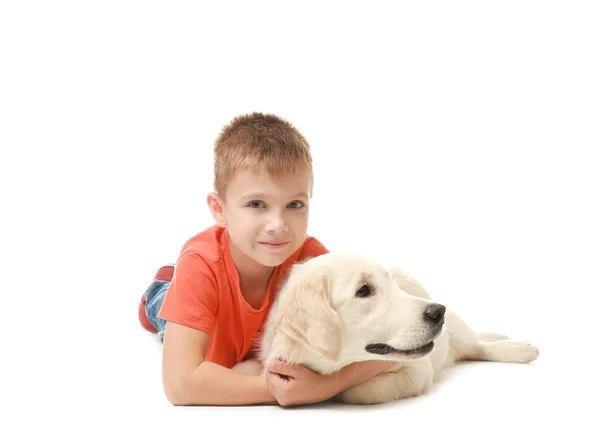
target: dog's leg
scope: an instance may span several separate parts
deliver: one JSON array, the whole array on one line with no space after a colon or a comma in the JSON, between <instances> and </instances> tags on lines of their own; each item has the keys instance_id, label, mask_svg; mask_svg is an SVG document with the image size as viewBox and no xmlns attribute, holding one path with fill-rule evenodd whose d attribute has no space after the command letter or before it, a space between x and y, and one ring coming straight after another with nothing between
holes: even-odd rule
<instances>
[{"instance_id":1,"label":"dog's leg","mask_svg":"<svg viewBox=\"0 0 600 448\"><path fill-rule=\"evenodd\" d=\"M363 383L340 393L337 398L341 402L353 404L374 404L390 402L404 398L414 397L424 394L431 386L433 382L433 370L430 360L424 359L420 362L416 362L402 365L382 373Z\"/></svg>"},{"instance_id":2,"label":"dog's leg","mask_svg":"<svg viewBox=\"0 0 600 448\"><path fill-rule=\"evenodd\" d=\"M537 347L525 341L507 339L497 341L487 342L483 341L478 343L478 348L473 356L468 359L476 360L511 363L528 363L537 359L539 355L539 351Z\"/></svg>"},{"instance_id":3,"label":"dog's leg","mask_svg":"<svg viewBox=\"0 0 600 448\"><path fill-rule=\"evenodd\" d=\"M508 336L502 334L494 333L479 333L478 336L479 341L484 342L492 342L502 340L509 339Z\"/></svg>"},{"instance_id":4,"label":"dog's leg","mask_svg":"<svg viewBox=\"0 0 600 448\"><path fill-rule=\"evenodd\" d=\"M537 347L526 342L509 339L503 335L492 333L487 333L477 334L455 313L451 312L447 312L446 317L450 338L450 347L447 365L457 361L468 360L500 362L519 363L526 363L536 360L539 354Z\"/></svg>"},{"instance_id":5,"label":"dog's leg","mask_svg":"<svg viewBox=\"0 0 600 448\"><path fill-rule=\"evenodd\" d=\"M480 335L471 329L455 312L448 310L446 313L446 322L445 324L449 334L449 344L448 355L446 359L445 366L447 367L461 360L471 359L477 353L480 341Z\"/></svg>"}]
</instances>

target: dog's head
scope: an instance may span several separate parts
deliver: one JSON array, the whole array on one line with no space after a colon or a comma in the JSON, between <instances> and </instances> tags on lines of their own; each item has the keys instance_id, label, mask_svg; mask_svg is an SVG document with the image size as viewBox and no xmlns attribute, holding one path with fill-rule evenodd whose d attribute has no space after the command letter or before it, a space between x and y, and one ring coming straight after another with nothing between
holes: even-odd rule
<instances>
[{"instance_id":1,"label":"dog's head","mask_svg":"<svg viewBox=\"0 0 600 448\"><path fill-rule=\"evenodd\" d=\"M422 291L416 282L412 291L406 280L408 276L398 269L389 269L379 263L362 255L338 254L329 253L309 260L294 266L280 292L274 319L275 332L319 357L332 361L379 359L399 361L422 357L433 349L433 340L441 333L444 322L445 306L411 294Z\"/></svg>"}]
</instances>

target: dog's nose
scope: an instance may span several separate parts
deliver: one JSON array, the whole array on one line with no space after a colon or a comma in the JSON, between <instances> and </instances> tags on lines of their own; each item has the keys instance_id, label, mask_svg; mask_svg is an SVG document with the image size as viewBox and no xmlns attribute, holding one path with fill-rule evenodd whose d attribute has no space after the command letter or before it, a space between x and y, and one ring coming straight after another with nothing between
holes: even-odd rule
<instances>
[{"instance_id":1,"label":"dog's nose","mask_svg":"<svg viewBox=\"0 0 600 448\"><path fill-rule=\"evenodd\" d=\"M446 309L444 305L438 304L434 304L427 306L424 312L424 318L426 322L436 325L438 325L443 322Z\"/></svg>"}]
</instances>

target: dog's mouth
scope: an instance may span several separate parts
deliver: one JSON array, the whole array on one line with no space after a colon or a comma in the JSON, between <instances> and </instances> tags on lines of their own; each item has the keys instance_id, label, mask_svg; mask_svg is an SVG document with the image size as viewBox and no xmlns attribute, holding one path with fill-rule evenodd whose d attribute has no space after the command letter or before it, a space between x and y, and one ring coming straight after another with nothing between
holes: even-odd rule
<instances>
[{"instance_id":1,"label":"dog's mouth","mask_svg":"<svg viewBox=\"0 0 600 448\"><path fill-rule=\"evenodd\" d=\"M425 355L429 353L433 350L434 346L434 342L432 341L427 344L408 350L400 350L393 347L387 344L381 343L368 344L365 348L366 351L373 354L384 355L395 354L405 356L421 356Z\"/></svg>"}]
</instances>

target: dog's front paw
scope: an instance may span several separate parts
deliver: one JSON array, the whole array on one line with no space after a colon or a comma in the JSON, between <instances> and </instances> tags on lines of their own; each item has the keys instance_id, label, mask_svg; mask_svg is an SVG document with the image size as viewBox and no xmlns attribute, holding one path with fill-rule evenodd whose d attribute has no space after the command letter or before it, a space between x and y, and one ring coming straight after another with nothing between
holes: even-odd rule
<instances>
[{"instance_id":1,"label":"dog's front paw","mask_svg":"<svg viewBox=\"0 0 600 448\"><path fill-rule=\"evenodd\" d=\"M536 360L539 356L539 349L534 345L530 343L523 341L515 341L516 345L515 349L517 362L528 363Z\"/></svg>"},{"instance_id":2,"label":"dog's front paw","mask_svg":"<svg viewBox=\"0 0 600 448\"><path fill-rule=\"evenodd\" d=\"M500 356L500 361L515 363L529 363L535 360L539 357L539 350L536 346L525 341L513 340L508 339L506 340L498 341L494 343L497 352Z\"/></svg>"}]
</instances>

